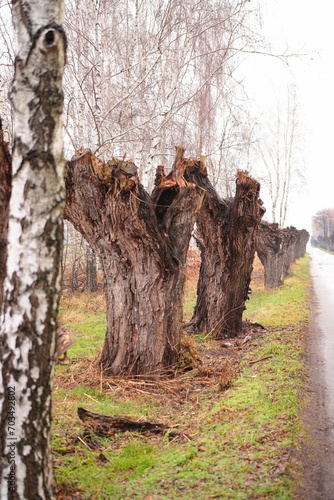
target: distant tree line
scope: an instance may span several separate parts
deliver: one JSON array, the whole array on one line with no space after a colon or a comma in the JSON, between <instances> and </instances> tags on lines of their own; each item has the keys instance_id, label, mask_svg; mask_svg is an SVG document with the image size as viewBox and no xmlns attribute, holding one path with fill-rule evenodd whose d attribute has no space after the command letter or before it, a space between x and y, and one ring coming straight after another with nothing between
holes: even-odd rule
<instances>
[{"instance_id":1,"label":"distant tree line","mask_svg":"<svg viewBox=\"0 0 334 500\"><path fill-rule=\"evenodd\" d=\"M311 239L312 246L319 247L330 251L334 251L334 209L322 209L315 214L312 219L312 241Z\"/></svg>"}]
</instances>

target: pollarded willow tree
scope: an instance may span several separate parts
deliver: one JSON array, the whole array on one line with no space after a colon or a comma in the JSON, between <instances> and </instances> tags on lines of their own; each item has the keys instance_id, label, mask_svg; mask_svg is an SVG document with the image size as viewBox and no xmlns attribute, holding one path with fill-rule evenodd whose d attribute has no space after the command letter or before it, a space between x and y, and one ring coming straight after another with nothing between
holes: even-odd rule
<instances>
[{"instance_id":1,"label":"pollarded willow tree","mask_svg":"<svg viewBox=\"0 0 334 500\"><path fill-rule=\"evenodd\" d=\"M0 326L1 335L0 354L0 456L1 463L0 498L41 499L55 498L55 488L52 469L51 446L51 394L54 366L56 318L60 293L60 266L62 242L62 220L65 196L62 127L61 119L63 102L62 78L65 61L65 38L62 26L62 0L43 1L29 0L22 2L13 2L13 16L17 39L18 50L15 65L15 76L12 88L12 101L14 113L14 134L15 142L12 161L12 191L9 208L7 266ZM1 155L0 171L6 170L6 159Z\"/></svg>"},{"instance_id":2,"label":"pollarded willow tree","mask_svg":"<svg viewBox=\"0 0 334 500\"><path fill-rule=\"evenodd\" d=\"M244 171L239 171L236 180L236 192L234 198L226 199L220 199L208 180L204 179L203 187L207 193L202 206L196 217L197 231L196 237L201 253L201 264L197 290L197 301L192 320L187 326L187 330L192 333L210 332L216 339L236 336L242 330L242 317L248 295L255 250L256 236L261 219L265 211L259 196L261 185Z\"/></svg>"},{"instance_id":3,"label":"pollarded willow tree","mask_svg":"<svg viewBox=\"0 0 334 500\"><path fill-rule=\"evenodd\" d=\"M282 231L279 227L277 223L272 223L264 222L260 224L257 241L256 250L260 260L264 267L264 286L267 288L272 288L280 286L284 283L283 255L284 253L284 241L283 243L284 236Z\"/></svg>"},{"instance_id":4,"label":"pollarded willow tree","mask_svg":"<svg viewBox=\"0 0 334 500\"><path fill-rule=\"evenodd\" d=\"M113 159L106 163L91 154L90 150L84 150L67 163L66 174L66 187L67 195L65 216L85 238L99 258L103 270L107 312L107 332L100 363L102 370L108 374L147 374L160 375L171 369L178 358L182 325L182 304L185 275L186 256L196 214L204 193L197 185L198 176L206 176L205 168L201 161L185 159L183 148L177 148L175 160L171 172L166 176L163 167L158 167L154 189L151 195L146 192L139 180L137 168L133 162Z\"/></svg>"},{"instance_id":5,"label":"pollarded willow tree","mask_svg":"<svg viewBox=\"0 0 334 500\"><path fill-rule=\"evenodd\" d=\"M301 258L305 255L307 247L308 241L309 243L310 236L309 232L305 229L300 229L302 230L298 230L297 241L295 253L295 259L297 259Z\"/></svg>"}]
</instances>

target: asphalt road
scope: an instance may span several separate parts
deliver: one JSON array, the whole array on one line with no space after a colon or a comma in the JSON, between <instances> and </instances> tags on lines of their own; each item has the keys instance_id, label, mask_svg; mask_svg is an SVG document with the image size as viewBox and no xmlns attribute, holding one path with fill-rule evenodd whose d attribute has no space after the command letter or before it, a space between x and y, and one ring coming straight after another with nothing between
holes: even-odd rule
<instances>
[{"instance_id":1,"label":"asphalt road","mask_svg":"<svg viewBox=\"0 0 334 500\"><path fill-rule=\"evenodd\" d=\"M334 419L334 255L330 254L318 249L312 249L311 255L312 257L310 271L317 300L316 323L321 332L320 339L320 347L321 361L323 365L324 384L327 391L327 401L326 405L330 414Z\"/></svg>"},{"instance_id":2,"label":"asphalt road","mask_svg":"<svg viewBox=\"0 0 334 500\"><path fill-rule=\"evenodd\" d=\"M311 319L307 342L308 348L308 362L309 372L308 389L310 395L305 417L308 424L309 433L304 454L305 466L304 474L305 483L304 490L297 497L303 500L334 500L334 256L316 248L312 248L309 252L311 256L310 271L313 295Z\"/></svg>"}]
</instances>

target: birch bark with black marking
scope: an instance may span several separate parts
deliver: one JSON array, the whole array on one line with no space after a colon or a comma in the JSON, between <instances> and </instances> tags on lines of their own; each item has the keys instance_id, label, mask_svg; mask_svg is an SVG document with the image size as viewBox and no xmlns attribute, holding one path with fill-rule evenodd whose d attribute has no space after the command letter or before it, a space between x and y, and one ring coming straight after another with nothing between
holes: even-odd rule
<instances>
[{"instance_id":1,"label":"birch bark with black marking","mask_svg":"<svg viewBox=\"0 0 334 500\"><path fill-rule=\"evenodd\" d=\"M1 320L0 373L0 453L1 459L0 498L39 499L55 498L55 487L52 469L50 442L51 414L51 393L53 380L56 322L60 291L60 266L63 232L62 220L65 194L62 130L61 116L63 104L62 81L66 44L62 24L62 4L61 0L37 1L13 0L13 16L18 48L11 96L14 110L14 143L12 167L12 193L9 211L7 274L4 289L4 301ZM10 434L8 422L9 408L8 394L10 386L15 389L14 436ZM11 471L10 453L8 443L15 436L15 478L13 489L9 489L8 475Z\"/></svg>"}]
</instances>

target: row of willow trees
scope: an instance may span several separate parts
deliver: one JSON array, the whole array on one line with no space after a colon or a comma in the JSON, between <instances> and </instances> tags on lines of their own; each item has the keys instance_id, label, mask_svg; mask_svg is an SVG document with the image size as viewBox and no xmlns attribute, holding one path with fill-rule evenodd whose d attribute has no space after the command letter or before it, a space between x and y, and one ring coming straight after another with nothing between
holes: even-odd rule
<instances>
[{"instance_id":1,"label":"row of willow trees","mask_svg":"<svg viewBox=\"0 0 334 500\"><path fill-rule=\"evenodd\" d=\"M260 260L264 267L264 284L266 288L274 288L283 285L285 279L289 273L291 264L296 260L304 256L307 244L310 236L307 230L303 229L299 230L292 226L287 228L281 228L275 223L261 222L259 229L257 240L256 250Z\"/></svg>"},{"instance_id":2,"label":"row of willow trees","mask_svg":"<svg viewBox=\"0 0 334 500\"><path fill-rule=\"evenodd\" d=\"M103 370L109 374L129 373L134 374L161 374L171 369L178 359L182 329L182 307L187 253L191 236L196 222L196 238L200 247L202 260L198 285L198 298L193 319L187 328L193 332L209 331L216 338L236 335L242 327L242 314L248 294L255 247L255 236L264 211L259 195L260 184L243 171L237 173L235 198L221 200L210 182L203 161L185 158L184 149L178 147L171 170L167 176L163 166L157 167L154 190L149 194L140 183L135 163L112 159L106 164L86 150L73 157L66 165L66 198L65 216L85 238L98 256L103 270L107 312L107 334L100 362Z\"/></svg>"},{"instance_id":3,"label":"row of willow trees","mask_svg":"<svg viewBox=\"0 0 334 500\"><path fill-rule=\"evenodd\" d=\"M264 288L275 288L284 284L285 277L289 274L291 264L304 255L309 238L309 233L306 229L299 230L294 227L280 228L277 223L272 223L261 221L256 240L256 252L264 268ZM74 292L95 292L102 289L102 278L99 263L94 252L86 242L82 235L75 230L72 225L67 222L65 229L65 247L63 259L63 290ZM311 245L329 250L334 250L333 236L329 238L318 237L317 239L312 238ZM197 246L201 249L201 242L197 238Z\"/></svg>"},{"instance_id":4,"label":"row of willow trees","mask_svg":"<svg viewBox=\"0 0 334 500\"><path fill-rule=\"evenodd\" d=\"M161 374L169 371L177 362L180 349L181 332L185 329L192 333L208 332L216 339L236 336L242 330L242 317L248 295L255 250L264 266L266 287L278 286L282 284L292 262L304 254L309 236L307 231L293 228L281 229L277 225L261 222L265 210L259 196L260 184L244 171L238 171L236 178L236 189L234 198L221 199L209 180L203 160L185 158L184 149L177 146L174 163L167 175L163 166L158 166L153 191L149 194L140 183L137 166L131 161L112 159L106 163L87 150L80 151L67 163L65 176L66 192L65 216L81 234L98 257L103 273L107 312L107 329L105 342L100 361L101 370L109 374ZM192 319L187 326L183 324L182 309L187 254L194 227L196 241L201 253L201 263L197 291L197 301ZM8 206L10 187L10 170L11 158L7 148L2 148L1 170L3 191L2 206ZM6 252L6 234L2 227L0 274L0 286L5 276ZM6 220L9 211L3 213L2 222Z\"/></svg>"},{"instance_id":5,"label":"row of willow trees","mask_svg":"<svg viewBox=\"0 0 334 500\"><path fill-rule=\"evenodd\" d=\"M184 328L191 333L209 332L216 339L236 336L242 330L242 316L249 291L254 256L256 249L265 269L265 285L270 287L282 284L291 263L305 253L309 233L292 228L280 230L276 224L260 223L265 210L259 197L260 184L244 171L238 171L236 178L236 189L234 198L221 199L209 180L204 161L186 158L184 149L177 146L175 160L168 175L162 165L157 168L154 189L150 195L140 182L136 165L131 161L112 159L106 163L92 154L90 150L81 150L66 165L66 198L65 216L83 236L99 258L103 273L107 310L107 333L100 364L104 372L110 374L161 374L171 369L178 359L181 335L184 326L182 322L182 309L187 251L194 226L196 241L201 253L201 264L197 290L197 301L192 320Z\"/></svg>"}]
</instances>

